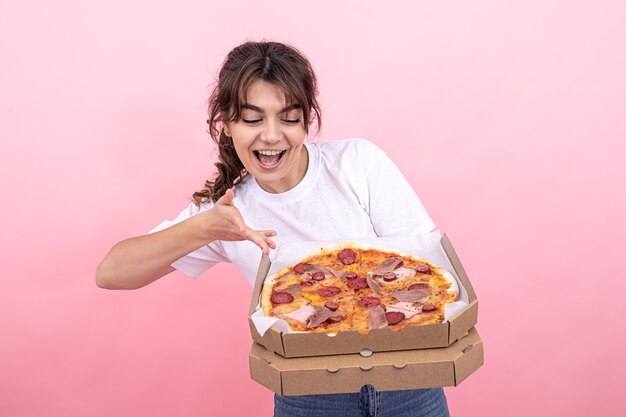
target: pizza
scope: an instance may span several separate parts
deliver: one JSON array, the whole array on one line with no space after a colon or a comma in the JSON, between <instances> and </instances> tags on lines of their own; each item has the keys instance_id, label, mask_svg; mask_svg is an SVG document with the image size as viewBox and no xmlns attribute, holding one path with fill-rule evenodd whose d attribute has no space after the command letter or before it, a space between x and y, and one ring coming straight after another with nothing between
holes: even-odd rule
<instances>
[{"instance_id":1,"label":"pizza","mask_svg":"<svg viewBox=\"0 0 626 417\"><path fill-rule=\"evenodd\" d=\"M399 331L409 326L441 323L444 318L444 311L446 304L457 301L459 292L458 284L450 272L423 259L406 253L351 243L347 243L321 249L297 263L289 266L266 278L261 294L261 307L266 317L276 317L286 321L292 332L323 332L335 334L341 331L357 331L364 334L373 329L388 327L395 331Z\"/></svg>"}]
</instances>

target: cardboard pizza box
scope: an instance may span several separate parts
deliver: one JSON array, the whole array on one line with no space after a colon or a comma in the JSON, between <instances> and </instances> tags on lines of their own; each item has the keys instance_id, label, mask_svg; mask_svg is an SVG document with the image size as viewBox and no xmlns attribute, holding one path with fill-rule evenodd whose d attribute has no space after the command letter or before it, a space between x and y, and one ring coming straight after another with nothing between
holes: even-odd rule
<instances>
[{"instance_id":1,"label":"cardboard pizza box","mask_svg":"<svg viewBox=\"0 0 626 417\"><path fill-rule=\"evenodd\" d=\"M324 356L297 358L285 358L270 351L253 342L249 358L251 378L280 395L309 395L358 392L363 385L370 384L380 391L430 388L435 387L457 386L483 364L483 345L477 330L471 329L467 336L445 348L421 349L405 351L383 352L375 352L368 357L358 354Z\"/></svg>"},{"instance_id":2,"label":"cardboard pizza box","mask_svg":"<svg viewBox=\"0 0 626 417\"><path fill-rule=\"evenodd\" d=\"M445 233L441 238L441 245L454 270L467 292L469 300L469 304L447 323L407 327L398 333L388 328L375 329L366 334L362 334L357 331L338 332L334 337L321 332L311 333L284 333L273 326L261 336L249 316L249 324L253 340L268 350L287 358L357 353L364 351L377 352L448 347L463 337L476 325L478 314L478 300L465 270ZM271 266L270 258L263 254L251 300L250 317L258 305L263 284Z\"/></svg>"}]
</instances>

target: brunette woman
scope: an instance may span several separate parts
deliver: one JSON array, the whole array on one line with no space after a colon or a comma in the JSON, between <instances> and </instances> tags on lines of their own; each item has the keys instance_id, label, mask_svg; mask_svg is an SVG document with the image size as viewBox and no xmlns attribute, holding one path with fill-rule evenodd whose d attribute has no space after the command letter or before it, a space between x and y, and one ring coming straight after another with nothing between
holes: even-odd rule
<instances>
[{"instance_id":1,"label":"brunette woman","mask_svg":"<svg viewBox=\"0 0 626 417\"><path fill-rule=\"evenodd\" d=\"M321 113L317 98L317 81L309 61L295 48L278 42L247 42L233 49L226 58L209 101L208 131L220 150L216 176L192 196L192 201L175 219L163 222L146 235L123 240L112 248L97 269L97 285L111 289L133 289L142 287L177 269L195 279L219 262L235 263L250 283L254 282L261 252L267 253L279 245L306 240L342 240L368 237L410 235L432 231L434 225L415 193L398 169L383 151L367 140L353 139L326 141L305 141L312 126L321 127ZM286 397L275 395L275 416L392 416L396 417L449 415L442 388L433 389L377 392L372 385L364 385L359 393Z\"/></svg>"}]
</instances>

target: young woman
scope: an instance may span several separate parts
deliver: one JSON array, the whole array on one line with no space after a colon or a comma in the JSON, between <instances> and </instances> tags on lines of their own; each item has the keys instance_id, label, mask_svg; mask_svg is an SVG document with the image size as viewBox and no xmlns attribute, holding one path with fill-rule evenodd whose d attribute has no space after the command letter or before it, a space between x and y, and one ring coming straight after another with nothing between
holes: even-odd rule
<instances>
[{"instance_id":1,"label":"young woman","mask_svg":"<svg viewBox=\"0 0 626 417\"><path fill-rule=\"evenodd\" d=\"M220 261L235 263L249 282L254 283L261 250L266 254L277 246L305 240L344 240L354 238L409 235L432 231L434 225L410 185L383 151L365 139L305 142L311 125L321 126L321 113L317 99L317 82L309 61L295 48L277 42L247 42L233 49L228 55L220 71L218 82L209 100L209 132L219 149L218 173L214 181L207 181L204 189L193 194L193 202L173 220L163 222L147 235L123 240L113 247L97 268L97 286L112 289L133 289L142 287L177 269L195 278ZM443 389L434 389L378 392L370 385L365 385L359 393L287 397L275 395L275 416L448 416L448 411Z\"/></svg>"}]
</instances>

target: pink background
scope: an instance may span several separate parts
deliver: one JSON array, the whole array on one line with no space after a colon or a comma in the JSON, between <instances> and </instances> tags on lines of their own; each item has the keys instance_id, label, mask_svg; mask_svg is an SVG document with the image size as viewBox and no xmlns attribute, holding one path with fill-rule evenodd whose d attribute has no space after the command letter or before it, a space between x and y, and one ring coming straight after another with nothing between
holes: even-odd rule
<instances>
[{"instance_id":1,"label":"pink background","mask_svg":"<svg viewBox=\"0 0 626 417\"><path fill-rule=\"evenodd\" d=\"M389 3L388 9L373 1L315 2L269 2L146 1L105 2L60 0L55 2L4 0L0 5L0 163L3 275L0 293L0 416L140 416L271 415L273 395L248 377L247 356L251 342L246 321L250 288L235 268L221 264L197 282L176 273L138 291L117 292L98 289L94 282L95 267L115 241L143 233L180 210L211 171L212 149L204 127L207 89L227 51L244 40L265 38L291 42L309 56L319 76L324 117L322 138L367 137L388 152L414 186L439 228L450 235L481 299L479 329L486 347L486 365L459 387L446 389L453 416L625 415L624 292L625 173L623 167L626 103L625 7L621 1L465 1ZM218 290L241 295L229 302L210 296ZM223 323L215 314L227 309L236 319Z\"/></svg>"}]
</instances>

